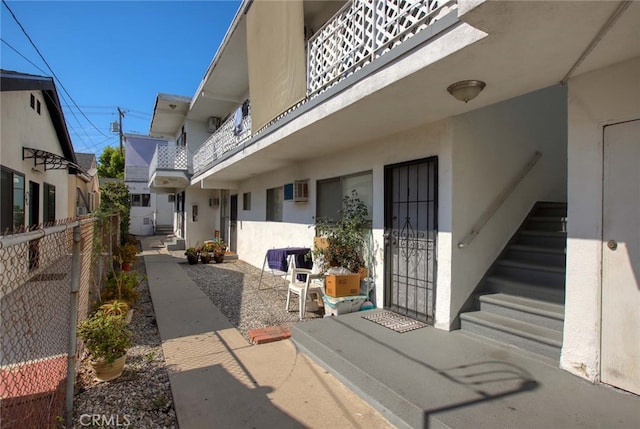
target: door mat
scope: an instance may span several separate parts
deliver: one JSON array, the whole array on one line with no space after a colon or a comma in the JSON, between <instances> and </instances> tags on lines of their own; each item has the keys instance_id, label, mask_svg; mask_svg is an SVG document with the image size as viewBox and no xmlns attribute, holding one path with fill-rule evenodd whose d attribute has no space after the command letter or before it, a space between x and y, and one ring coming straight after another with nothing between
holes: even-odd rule
<instances>
[{"instance_id":1,"label":"door mat","mask_svg":"<svg viewBox=\"0 0 640 429\"><path fill-rule=\"evenodd\" d=\"M426 323L401 315L388 311L381 312L362 316L364 318L399 333L403 333L428 326Z\"/></svg>"}]
</instances>

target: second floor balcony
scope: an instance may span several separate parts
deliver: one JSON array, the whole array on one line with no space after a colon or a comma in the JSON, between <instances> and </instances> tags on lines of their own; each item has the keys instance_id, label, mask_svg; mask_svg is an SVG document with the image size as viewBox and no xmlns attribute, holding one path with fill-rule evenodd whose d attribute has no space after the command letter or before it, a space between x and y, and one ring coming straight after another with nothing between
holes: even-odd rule
<instances>
[{"instance_id":1,"label":"second floor balcony","mask_svg":"<svg viewBox=\"0 0 640 429\"><path fill-rule=\"evenodd\" d=\"M175 192L175 190L181 189L188 185L191 172L191 158L186 147L172 143L159 143L156 148L154 155L149 166L148 180L150 188L155 192Z\"/></svg>"}]
</instances>

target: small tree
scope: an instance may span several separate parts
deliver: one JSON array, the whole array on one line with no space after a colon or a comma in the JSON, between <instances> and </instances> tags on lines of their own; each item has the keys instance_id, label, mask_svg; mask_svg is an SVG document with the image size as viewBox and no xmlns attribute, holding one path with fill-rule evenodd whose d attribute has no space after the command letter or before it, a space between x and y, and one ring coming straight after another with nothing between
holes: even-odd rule
<instances>
[{"instance_id":1,"label":"small tree","mask_svg":"<svg viewBox=\"0 0 640 429\"><path fill-rule=\"evenodd\" d=\"M107 145L98 159L98 173L100 177L107 178L115 178L124 179L124 170L125 162L124 155L117 149Z\"/></svg>"},{"instance_id":2,"label":"small tree","mask_svg":"<svg viewBox=\"0 0 640 429\"><path fill-rule=\"evenodd\" d=\"M127 186L121 182L108 182L101 187L101 194L100 211L107 214L115 213L119 213L120 217L120 232L123 241L128 233L130 225L130 194Z\"/></svg>"}]
</instances>

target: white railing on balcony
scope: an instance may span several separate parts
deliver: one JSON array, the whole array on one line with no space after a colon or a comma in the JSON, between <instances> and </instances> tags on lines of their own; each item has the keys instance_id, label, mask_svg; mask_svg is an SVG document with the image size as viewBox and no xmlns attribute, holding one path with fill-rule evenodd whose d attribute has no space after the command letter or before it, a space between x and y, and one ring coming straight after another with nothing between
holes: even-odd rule
<instances>
[{"instance_id":1,"label":"white railing on balcony","mask_svg":"<svg viewBox=\"0 0 640 429\"><path fill-rule=\"evenodd\" d=\"M190 166L188 153L186 147L167 143L159 143L157 146L149 166L149 180L157 170L180 170L189 172L189 166Z\"/></svg>"},{"instance_id":2,"label":"white railing on balcony","mask_svg":"<svg viewBox=\"0 0 640 429\"><path fill-rule=\"evenodd\" d=\"M124 181L141 182L147 182L149 177L149 167L145 166L126 166L125 169Z\"/></svg>"},{"instance_id":3,"label":"white railing on balcony","mask_svg":"<svg viewBox=\"0 0 640 429\"><path fill-rule=\"evenodd\" d=\"M312 97L356 71L429 26L457 6L457 0L354 0L347 4L309 39L307 47L307 95Z\"/></svg>"},{"instance_id":4,"label":"white railing on balcony","mask_svg":"<svg viewBox=\"0 0 640 429\"><path fill-rule=\"evenodd\" d=\"M231 115L203 144L194 155L193 160L193 167L195 175L211 166L225 154L240 146L243 142L251 137L251 116L250 111L248 115L243 117L242 122L242 126L237 129L235 122L234 115Z\"/></svg>"}]
</instances>

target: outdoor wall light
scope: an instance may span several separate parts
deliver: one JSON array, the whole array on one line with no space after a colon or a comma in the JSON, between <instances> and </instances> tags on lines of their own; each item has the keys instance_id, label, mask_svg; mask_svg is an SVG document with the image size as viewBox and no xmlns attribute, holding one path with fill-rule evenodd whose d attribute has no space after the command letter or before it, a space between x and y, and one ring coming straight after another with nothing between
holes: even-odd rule
<instances>
[{"instance_id":1,"label":"outdoor wall light","mask_svg":"<svg viewBox=\"0 0 640 429\"><path fill-rule=\"evenodd\" d=\"M485 82L477 80L463 80L450 85L447 89L448 92L457 99L466 103L470 100L474 99L486 86Z\"/></svg>"}]
</instances>

